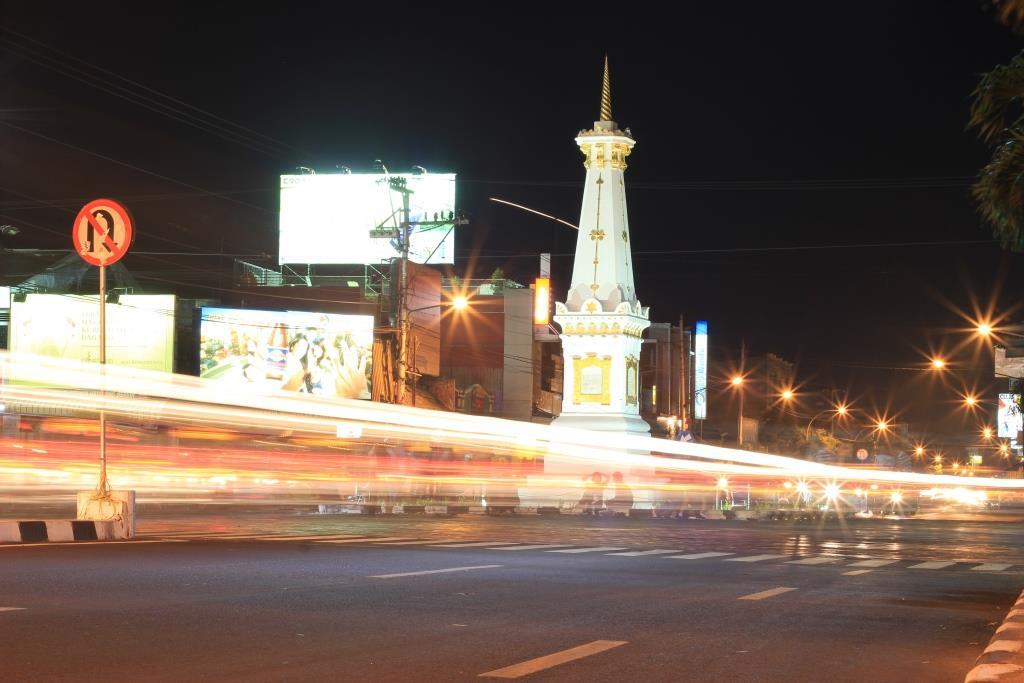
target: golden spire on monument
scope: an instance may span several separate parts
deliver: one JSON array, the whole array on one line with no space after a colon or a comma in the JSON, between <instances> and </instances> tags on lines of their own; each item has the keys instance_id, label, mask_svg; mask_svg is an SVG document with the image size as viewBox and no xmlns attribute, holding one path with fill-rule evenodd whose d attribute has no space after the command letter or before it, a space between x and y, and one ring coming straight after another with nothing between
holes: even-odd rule
<instances>
[{"instance_id":1,"label":"golden spire on monument","mask_svg":"<svg viewBox=\"0 0 1024 683\"><path fill-rule=\"evenodd\" d=\"M610 88L610 82L608 58L605 54L603 79L600 112L600 121L612 121L611 99Z\"/></svg>"}]
</instances>

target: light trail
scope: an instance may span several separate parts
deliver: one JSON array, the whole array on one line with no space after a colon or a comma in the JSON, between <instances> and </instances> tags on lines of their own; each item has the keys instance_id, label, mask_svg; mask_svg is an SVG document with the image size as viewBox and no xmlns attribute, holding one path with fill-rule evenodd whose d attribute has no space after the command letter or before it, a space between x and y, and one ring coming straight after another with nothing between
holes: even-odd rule
<instances>
[{"instance_id":1,"label":"light trail","mask_svg":"<svg viewBox=\"0 0 1024 683\"><path fill-rule=\"evenodd\" d=\"M665 496L714 493L715 482L724 475L762 495L780 495L782 481L811 481L820 489L814 496L838 502L854 494L843 484L879 484L891 489L1024 492L1024 480L887 471L819 464L777 455L626 435L593 432L360 401L315 397L279 392L245 392L197 378L0 353L0 400L13 412L64 412L72 417L39 419L39 435L24 439L0 439L0 489L21 493L37 490L71 490L88 488L95 473L95 428L88 423L102 409L116 425L111 431L111 479L116 485L146 492L274 494L284 490L298 496L345 495L347 491L368 487L383 495L415 495L415 490L460 492L463 497L491 495L495 489L532 488L562 500L580 496L584 476L594 471L627 473L631 484ZM935 495L928 499L984 502L983 495Z\"/></svg>"}]
</instances>

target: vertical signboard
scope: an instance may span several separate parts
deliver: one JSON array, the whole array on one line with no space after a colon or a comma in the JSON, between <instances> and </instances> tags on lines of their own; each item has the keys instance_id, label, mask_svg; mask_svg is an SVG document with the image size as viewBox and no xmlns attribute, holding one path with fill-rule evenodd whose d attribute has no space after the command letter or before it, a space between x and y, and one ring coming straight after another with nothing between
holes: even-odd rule
<instances>
[{"instance_id":1,"label":"vertical signboard","mask_svg":"<svg viewBox=\"0 0 1024 683\"><path fill-rule=\"evenodd\" d=\"M1020 395L1015 393L1000 393L998 397L997 424L997 437L1010 439L1012 447L1017 447L1017 440L1018 432L1024 431L1024 416L1021 411L1020 404Z\"/></svg>"},{"instance_id":2,"label":"vertical signboard","mask_svg":"<svg viewBox=\"0 0 1024 683\"><path fill-rule=\"evenodd\" d=\"M700 420L707 419L707 377L708 355L708 326L707 321L701 320L695 322L695 340L694 383L694 418Z\"/></svg>"}]
</instances>

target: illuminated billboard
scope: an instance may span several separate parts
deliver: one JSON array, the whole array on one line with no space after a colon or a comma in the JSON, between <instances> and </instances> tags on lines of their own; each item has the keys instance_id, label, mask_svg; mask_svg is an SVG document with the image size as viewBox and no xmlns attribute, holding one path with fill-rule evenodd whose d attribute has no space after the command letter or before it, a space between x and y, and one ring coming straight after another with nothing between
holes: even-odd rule
<instances>
[{"instance_id":1,"label":"illuminated billboard","mask_svg":"<svg viewBox=\"0 0 1024 683\"><path fill-rule=\"evenodd\" d=\"M1018 432L1024 431L1024 417L1021 412L1020 403L1020 394L1010 393L1000 393L998 397L997 428L999 437L1017 440Z\"/></svg>"},{"instance_id":2,"label":"illuminated billboard","mask_svg":"<svg viewBox=\"0 0 1024 683\"><path fill-rule=\"evenodd\" d=\"M378 174L339 174L282 175L281 180L279 247L279 264L375 264L400 255L397 246L397 229L402 219L403 196L389 186L388 178L403 178L410 193L410 259L418 263L454 264L455 230L449 220L455 217L455 174L390 175Z\"/></svg>"},{"instance_id":3,"label":"illuminated billboard","mask_svg":"<svg viewBox=\"0 0 1024 683\"><path fill-rule=\"evenodd\" d=\"M200 329L200 376L248 389L281 390L344 398L369 399L374 317L366 315L348 315L290 311L270 311L203 307Z\"/></svg>"},{"instance_id":4,"label":"illuminated billboard","mask_svg":"<svg viewBox=\"0 0 1024 683\"><path fill-rule=\"evenodd\" d=\"M24 302L12 301L9 339L11 351L89 362L99 362L99 304L97 295L28 294ZM119 295L117 303L106 303L106 360L109 364L146 370L173 372L173 354L175 299L174 295Z\"/></svg>"},{"instance_id":5,"label":"illuminated billboard","mask_svg":"<svg viewBox=\"0 0 1024 683\"><path fill-rule=\"evenodd\" d=\"M695 338L694 342L695 350L694 375L694 418L702 420L707 418L707 405L708 401L707 390L708 342L708 321L696 321L695 326Z\"/></svg>"}]
</instances>

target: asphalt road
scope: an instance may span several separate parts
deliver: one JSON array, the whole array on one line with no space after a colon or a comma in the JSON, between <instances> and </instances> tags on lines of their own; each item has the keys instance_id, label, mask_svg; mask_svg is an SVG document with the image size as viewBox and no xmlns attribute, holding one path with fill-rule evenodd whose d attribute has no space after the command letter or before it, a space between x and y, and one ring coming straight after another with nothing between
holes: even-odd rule
<instances>
[{"instance_id":1,"label":"asphalt road","mask_svg":"<svg viewBox=\"0 0 1024 683\"><path fill-rule=\"evenodd\" d=\"M1024 584L1024 545L1017 523L921 520L837 525L574 518L394 518L222 513L145 519L140 543L0 547L0 680L220 680L269 681L351 677L376 681L471 680L487 673L528 674L531 680L961 681ZM531 666L507 669L552 654Z\"/></svg>"}]
</instances>

